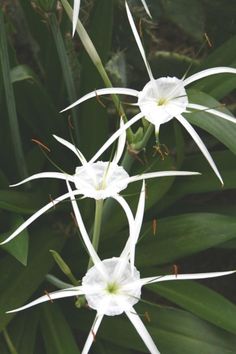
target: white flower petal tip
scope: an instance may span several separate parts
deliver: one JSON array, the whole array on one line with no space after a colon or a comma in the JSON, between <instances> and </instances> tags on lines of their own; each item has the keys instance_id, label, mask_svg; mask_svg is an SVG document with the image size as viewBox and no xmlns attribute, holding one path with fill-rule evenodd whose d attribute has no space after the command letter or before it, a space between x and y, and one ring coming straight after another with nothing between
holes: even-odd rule
<instances>
[{"instance_id":1,"label":"white flower petal tip","mask_svg":"<svg viewBox=\"0 0 236 354\"><path fill-rule=\"evenodd\" d=\"M219 74L236 74L236 68L226 67L216 67L212 68L204 70L192 75L189 77L183 80L185 86L189 85L189 84L198 80L204 78L208 76Z\"/></svg>"},{"instance_id":2,"label":"white flower petal tip","mask_svg":"<svg viewBox=\"0 0 236 354\"><path fill-rule=\"evenodd\" d=\"M141 0L142 3L146 12L151 19L152 19L152 16L147 5L146 1L145 0Z\"/></svg>"},{"instance_id":3,"label":"white flower petal tip","mask_svg":"<svg viewBox=\"0 0 236 354\"><path fill-rule=\"evenodd\" d=\"M76 27L79 15L80 7L80 0L74 0L73 12L72 19L72 37L74 36L76 29Z\"/></svg>"}]
</instances>

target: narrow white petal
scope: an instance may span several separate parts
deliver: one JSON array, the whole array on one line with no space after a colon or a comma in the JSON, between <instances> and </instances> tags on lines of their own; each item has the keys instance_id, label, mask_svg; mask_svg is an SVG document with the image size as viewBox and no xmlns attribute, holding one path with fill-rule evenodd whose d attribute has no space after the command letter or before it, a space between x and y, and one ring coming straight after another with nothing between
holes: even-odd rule
<instances>
[{"instance_id":1,"label":"narrow white petal","mask_svg":"<svg viewBox=\"0 0 236 354\"><path fill-rule=\"evenodd\" d=\"M224 183L220 174L217 167L216 166L213 159L212 158L205 145L195 130L190 124L183 116L179 115L175 117L185 128L192 137L199 148L200 149L210 165L218 178L223 186L224 184Z\"/></svg>"},{"instance_id":2,"label":"narrow white petal","mask_svg":"<svg viewBox=\"0 0 236 354\"><path fill-rule=\"evenodd\" d=\"M186 79L184 81L184 86L186 86L193 82L208 76L215 75L215 74L228 73L236 74L236 70L235 68L227 67L214 67L216 68L212 68L201 71L198 73L194 74Z\"/></svg>"},{"instance_id":3,"label":"narrow white petal","mask_svg":"<svg viewBox=\"0 0 236 354\"><path fill-rule=\"evenodd\" d=\"M79 229L86 247L88 251L90 256L92 259L94 264L98 269L102 275L106 278L106 276L103 265L94 248L92 244L88 234L85 228L79 209L70 185L68 181L67 182L67 186L69 193L70 198L74 212L77 222Z\"/></svg>"},{"instance_id":4,"label":"narrow white petal","mask_svg":"<svg viewBox=\"0 0 236 354\"><path fill-rule=\"evenodd\" d=\"M74 178L74 177L63 173L57 172L43 172L41 173L35 174L15 184L10 185L10 187L13 187L18 186L27 182L30 181L37 179L46 178L54 178L66 180L68 179L73 182Z\"/></svg>"},{"instance_id":5,"label":"narrow white petal","mask_svg":"<svg viewBox=\"0 0 236 354\"><path fill-rule=\"evenodd\" d=\"M102 89L99 89L89 93L85 95L79 99L69 106L59 112L61 113L72 108L81 103L91 98L93 98L102 95L118 94L127 95L135 97L137 97L139 93L139 91L127 88L106 88Z\"/></svg>"},{"instance_id":6,"label":"narrow white petal","mask_svg":"<svg viewBox=\"0 0 236 354\"><path fill-rule=\"evenodd\" d=\"M97 313L97 316L96 316L91 329L90 331L87 339L83 349L81 353L82 354L87 354L89 351L93 342L95 341L95 336L97 332L103 318L103 315L98 315Z\"/></svg>"},{"instance_id":7,"label":"narrow white petal","mask_svg":"<svg viewBox=\"0 0 236 354\"><path fill-rule=\"evenodd\" d=\"M74 0L73 12L72 23L73 27L72 32L72 36L74 36L75 32L78 19L79 15L80 5L80 0Z\"/></svg>"},{"instance_id":8,"label":"narrow white petal","mask_svg":"<svg viewBox=\"0 0 236 354\"><path fill-rule=\"evenodd\" d=\"M118 164L124 151L125 146L126 142L126 131L124 131L119 137L118 143L117 145L117 149L114 156L113 161L116 164ZM120 120L120 128L122 128L124 124L122 117Z\"/></svg>"},{"instance_id":9,"label":"narrow white petal","mask_svg":"<svg viewBox=\"0 0 236 354\"><path fill-rule=\"evenodd\" d=\"M86 163L87 162L85 158L79 149L77 148L71 143L66 140L55 135L53 135L54 138L63 145L70 149L72 152L76 154L76 155L79 159L82 165Z\"/></svg>"},{"instance_id":10,"label":"narrow white petal","mask_svg":"<svg viewBox=\"0 0 236 354\"><path fill-rule=\"evenodd\" d=\"M138 204L136 213L135 220L134 230L132 234L130 236L130 255L131 269L135 268L134 267L135 255L136 242L137 243L142 225L144 212L145 206L145 181L143 180L142 186L141 190Z\"/></svg>"},{"instance_id":11,"label":"narrow white petal","mask_svg":"<svg viewBox=\"0 0 236 354\"><path fill-rule=\"evenodd\" d=\"M133 124L143 117L143 113L139 113L133 117L126 123L113 134L104 144L97 152L89 162L90 163L91 163L95 162L112 143L127 129Z\"/></svg>"},{"instance_id":12,"label":"narrow white petal","mask_svg":"<svg viewBox=\"0 0 236 354\"><path fill-rule=\"evenodd\" d=\"M152 277L144 278L140 280L142 284L142 285L159 282L165 281L180 280L193 280L210 278L219 277L228 275L232 274L236 272L234 269L233 271L215 272L204 273L186 274L182 274L166 275L162 276L162 275L154 277Z\"/></svg>"},{"instance_id":13,"label":"narrow white petal","mask_svg":"<svg viewBox=\"0 0 236 354\"><path fill-rule=\"evenodd\" d=\"M147 5L145 0L141 0L142 3L144 7L146 12L149 16L151 19L152 17L152 16Z\"/></svg>"},{"instance_id":14,"label":"narrow white petal","mask_svg":"<svg viewBox=\"0 0 236 354\"><path fill-rule=\"evenodd\" d=\"M10 241L18 235L25 229L34 221L40 216L60 202L70 197L70 193L66 193L55 199L46 205L44 206L35 213L28 219L15 230L6 240L1 243L0 244L1 245L2 245ZM73 194L74 196L77 195L81 194L80 191L75 191Z\"/></svg>"},{"instance_id":15,"label":"narrow white petal","mask_svg":"<svg viewBox=\"0 0 236 354\"><path fill-rule=\"evenodd\" d=\"M125 199L121 196L119 195L115 195L117 196L113 196L113 197L122 207L127 217L129 225L129 227L130 233L132 229L134 224L134 217L132 212L128 204Z\"/></svg>"},{"instance_id":16,"label":"narrow white petal","mask_svg":"<svg viewBox=\"0 0 236 354\"><path fill-rule=\"evenodd\" d=\"M128 312L127 310L126 314L129 319L133 325L143 341L150 352L152 354L160 354L154 342L146 328L141 320L138 315L136 311L132 307L132 312Z\"/></svg>"},{"instance_id":17,"label":"narrow white petal","mask_svg":"<svg viewBox=\"0 0 236 354\"><path fill-rule=\"evenodd\" d=\"M133 176L129 178L129 183L135 182L141 180L154 178L158 177L162 177L179 176L187 176L196 175L200 175L200 173L198 172L180 171L159 171L161 172L156 172L144 173L140 175Z\"/></svg>"},{"instance_id":18,"label":"narrow white petal","mask_svg":"<svg viewBox=\"0 0 236 354\"><path fill-rule=\"evenodd\" d=\"M69 288L67 289L68 291L64 290L61 290L46 294L31 302L26 305L21 307L7 312L8 313L12 313L16 312L21 311L39 304L45 302L50 301L61 298L75 296L81 295L83 294L78 287L78 289L69 291L70 290Z\"/></svg>"},{"instance_id":19,"label":"narrow white petal","mask_svg":"<svg viewBox=\"0 0 236 354\"><path fill-rule=\"evenodd\" d=\"M154 80L154 78L149 64L147 60L145 52L140 38L134 22L131 12L127 3L128 2L125 2L128 19L134 36L139 49L140 53L142 57L148 73L150 80Z\"/></svg>"},{"instance_id":20,"label":"narrow white petal","mask_svg":"<svg viewBox=\"0 0 236 354\"><path fill-rule=\"evenodd\" d=\"M219 117L234 123L236 123L236 118L233 117L225 113L219 111L215 109L210 108L199 104L193 104L189 103L188 106L188 108L196 109L197 110L204 111L211 114Z\"/></svg>"}]
</instances>

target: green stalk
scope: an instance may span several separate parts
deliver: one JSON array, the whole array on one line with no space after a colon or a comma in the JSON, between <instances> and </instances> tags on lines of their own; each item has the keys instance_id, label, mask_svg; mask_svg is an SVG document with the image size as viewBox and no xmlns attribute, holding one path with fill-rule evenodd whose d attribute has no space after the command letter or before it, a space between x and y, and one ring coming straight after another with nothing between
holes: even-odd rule
<instances>
[{"instance_id":1,"label":"green stalk","mask_svg":"<svg viewBox=\"0 0 236 354\"><path fill-rule=\"evenodd\" d=\"M95 220L94 222L93 231L92 243L95 250L96 252L98 249L99 241L100 237L101 225L102 221L103 205L103 201L101 198L100 200L96 200ZM88 265L88 269L92 267L93 263L92 259L90 257Z\"/></svg>"},{"instance_id":2,"label":"green stalk","mask_svg":"<svg viewBox=\"0 0 236 354\"><path fill-rule=\"evenodd\" d=\"M70 288L72 285L68 283L62 281L53 275L49 274L48 273L45 277L48 282L55 286L59 289L61 289ZM75 285L78 285L78 281L77 284Z\"/></svg>"},{"instance_id":3,"label":"green stalk","mask_svg":"<svg viewBox=\"0 0 236 354\"><path fill-rule=\"evenodd\" d=\"M104 83L107 88L113 87L111 82L102 63L101 59L88 34L86 30L80 20L78 20L76 28L81 41L83 44L90 58L97 69ZM123 108L118 96L116 95L112 95L112 99L119 115L119 116L123 116L124 120L127 121L127 119ZM69 18L72 19L72 14L73 12L71 7L67 1L68 0L61 0L63 6ZM133 133L130 127L127 130L127 137L130 142L132 142L133 137Z\"/></svg>"},{"instance_id":4,"label":"green stalk","mask_svg":"<svg viewBox=\"0 0 236 354\"><path fill-rule=\"evenodd\" d=\"M13 354L18 354L16 349L13 343L12 342L10 337L6 329L3 329L3 335L5 340L10 353Z\"/></svg>"},{"instance_id":5,"label":"green stalk","mask_svg":"<svg viewBox=\"0 0 236 354\"><path fill-rule=\"evenodd\" d=\"M9 120L10 131L12 144L13 148L18 172L21 179L25 179L28 175L26 163L24 157L19 127L17 115L16 108L14 93L10 75L10 68L8 50L7 44L7 40L5 28L4 17L2 10L0 8L0 59L2 71L6 102Z\"/></svg>"},{"instance_id":6,"label":"green stalk","mask_svg":"<svg viewBox=\"0 0 236 354\"><path fill-rule=\"evenodd\" d=\"M65 82L66 89L69 99L70 103L76 101L77 97L76 90L74 83L73 76L70 64L66 50L61 32L59 26L56 16L53 12L49 17L49 22L50 26L53 36L57 51L62 70L63 78ZM75 134L76 142L78 145L79 141L79 132L78 119L76 110L72 110L72 117L73 125L75 129Z\"/></svg>"},{"instance_id":7,"label":"green stalk","mask_svg":"<svg viewBox=\"0 0 236 354\"><path fill-rule=\"evenodd\" d=\"M132 144L131 143L131 147L135 150L139 151L145 147L150 137L153 132L154 128L154 125L150 123L143 137L139 142Z\"/></svg>"}]
</instances>

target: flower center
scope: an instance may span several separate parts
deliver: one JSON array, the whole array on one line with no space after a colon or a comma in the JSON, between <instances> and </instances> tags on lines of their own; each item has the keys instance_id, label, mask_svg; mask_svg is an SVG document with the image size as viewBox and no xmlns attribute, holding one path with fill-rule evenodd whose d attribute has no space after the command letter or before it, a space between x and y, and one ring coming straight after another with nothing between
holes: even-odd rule
<instances>
[{"instance_id":1,"label":"flower center","mask_svg":"<svg viewBox=\"0 0 236 354\"><path fill-rule=\"evenodd\" d=\"M106 288L104 289L110 294L117 294L119 290L119 285L115 282L111 282L113 283L108 283Z\"/></svg>"},{"instance_id":2,"label":"flower center","mask_svg":"<svg viewBox=\"0 0 236 354\"><path fill-rule=\"evenodd\" d=\"M159 98L157 101L157 106L162 106L168 103L168 99L166 98Z\"/></svg>"}]
</instances>

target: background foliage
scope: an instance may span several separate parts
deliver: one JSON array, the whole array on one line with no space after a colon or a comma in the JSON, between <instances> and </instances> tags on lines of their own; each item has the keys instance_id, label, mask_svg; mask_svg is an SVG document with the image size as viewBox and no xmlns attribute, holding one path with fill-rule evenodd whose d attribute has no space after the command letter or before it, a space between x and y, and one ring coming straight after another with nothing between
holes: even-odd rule
<instances>
[{"instance_id":1,"label":"background foliage","mask_svg":"<svg viewBox=\"0 0 236 354\"><path fill-rule=\"evenodd\" d=\"M0 142L0 240L4 239L26 218L43 205L64 191L64 183L52 180L40 180L15 189L8 186L33 173L56 170L44 153L65 171L73 173L77 163L73 156L52 138L53 133L71 141L71 136L87 158L91 157L116 127L118 122L117 114L111 99L92 100L69 113L59 114L60 110L87 92L105 86L78 37L71 39L71 23L59 2L38 0L2 0L0 12L0 95L1 117ZM161 128L161 141L168 147L169 153L164 159L153 151L154 135L150 138L146 148L137 157L129 155L128 167L135 174L150 168L154 170L176 169L202 172L202 176L159 179L147 183L148 193L142 239L137 247L137 266L142 274L173 273L173 264L182 272L216 271L235 269L236 227L235 189L236 185L236 126L204 113L185 115L199 130L222 174L225 184L223 189L191 139L174 120ZM79 353L91 324L93 312L76 308L72 300L39 306L16 315L5 315L6 311L21 305L30 299L55 288L44 279L51 272L66 281L64 276L55 264L49 249L58 250L79 280L86 270L87 256L76 233L76 228L70 215L71 205L65 202L40 219L13 241L0 248L0 353L32 354ZM236 25L235 21L236 3L224 0L148 0L153 21L147 17L140 2L132 0L130 4L140 29L145 47L155 76L178 76L215 66L236 66ZM146 324L162 354L223 354L236 353L236 314L235 275L224 278L199 282L168 283L149 286L143 296L154 305L143 303L136 307L140 314L148 312L152 321ZM113 85L142 88L148 79L126 18L123 0L83 0L80 16L105 66ZM126 318L105 318L92 349L93 353L128 354L147 351ZM218 75L199 81L188 92L196 102L217 107L223 103L232 114L236 113L235 97L236 77ZM121 250L127 235L125 216L109 201L102 225L102 239L99 251L102 258L108 257ZM80 205L88 230L92 225L95 202L81 199ZM126 191L128 202L135 206L138 183ZM124 102L127 115L135 114L135 109ZM51 151L42 150L32 139L42 142ZM152 219L157 219L157 233L153 234Z\"/></svg>"}]
</instances>

